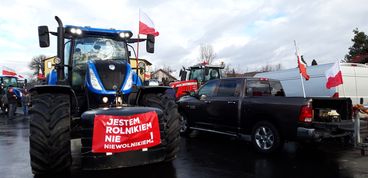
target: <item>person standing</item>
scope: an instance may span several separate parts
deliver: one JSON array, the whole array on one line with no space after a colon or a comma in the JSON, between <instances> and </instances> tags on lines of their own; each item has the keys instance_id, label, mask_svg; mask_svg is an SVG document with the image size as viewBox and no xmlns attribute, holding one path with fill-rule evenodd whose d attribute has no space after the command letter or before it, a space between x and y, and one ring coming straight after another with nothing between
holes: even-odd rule
<instances>
[{"instance_id":1,"label":"person standing","mask_svg":"<svg viewBox=\"0 0 368 178\"><path fill-rule=\"evenodd\" d=\"M23 91L21 100L23 109L24 117L27 117L28 115L28 108L30 100L30 96L27 89L24 89Z\"/></svg>"},{"instance_id":2,"label":"person standing","mask_svg":"<svg viewBox=\"0 0 368 178\"><path fill-rule=\"evenodd\" d=\"M15 114L17 103L17 96L16 96L12 85L11 84L8 88L7 95L9 109L8 112L8 117L9 119L13 119L15 118Z\"/></svg>"}]
</instances>

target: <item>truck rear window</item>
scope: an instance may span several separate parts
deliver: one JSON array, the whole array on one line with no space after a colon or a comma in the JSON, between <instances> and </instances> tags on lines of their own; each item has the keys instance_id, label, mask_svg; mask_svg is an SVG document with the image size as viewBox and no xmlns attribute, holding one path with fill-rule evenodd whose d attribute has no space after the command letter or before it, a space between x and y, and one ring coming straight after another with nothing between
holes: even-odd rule
<instances>
[{"instance_id":1,"label":"truck rear window","mask_svg":"<svg viewBox=\"0 0 368 178\"><path fill-rule=\"evenodd\" d=\"M281 85L279 81L260 80L248 80L247 82L246 91L246 95L249 96L284 96L284 92Z\"/></svg>"}]
</instances>

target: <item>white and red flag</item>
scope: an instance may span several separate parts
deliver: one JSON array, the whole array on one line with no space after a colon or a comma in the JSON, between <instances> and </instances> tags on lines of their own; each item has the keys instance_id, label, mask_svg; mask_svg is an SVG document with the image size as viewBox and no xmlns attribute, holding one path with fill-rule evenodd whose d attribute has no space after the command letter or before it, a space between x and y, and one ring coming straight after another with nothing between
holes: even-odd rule
<instances>
[{"instance_id":1,"label":"white and red flag","mask_svg":"<svg viewBox=\"0 0 368 178\"><path fill-rule=\"evenodd\" d=\"M17 74L14 69L9 68L4 66L0 66L0 75L9 76L16 76Z\"/></svg>"},{"instance_id":2,"label":"white and red flag","mask_svg":"<svg viewBox=\"0 0 368 178\"><path fill-rule=\"evenodd\" d=\"M160 35L158 31L156 31L153 21L149 18L147 14L140 10L139 11L139 34L143 34L147 35L150 34L156 36Z\"/></svg>"},{"instance_id":3,"label":"white and red flag","mask_svg":"<svg viewBox=\"0 0 368 178\"><path fill-rule=\"evenodd\" d=\"M327 79L326 88L331 89L329 88L335 87L341 84L343 84L342 74L339 65L339 61L336 61L331 68L326 71L325 74L325 75Z\"/></svg>"},{"instance_id":4,"label":"white and red flag","mask_svg":"<svg viewBox=\"0 0 368 178\"><path fill-rule=\"evenodd\" d=\"M307 65L303 58L303 57L298 54L297 55L298 61L298 65L299 71L303 77L307 80L309 80L310 76L307 73Z\"/></svg>"}]
</instances>

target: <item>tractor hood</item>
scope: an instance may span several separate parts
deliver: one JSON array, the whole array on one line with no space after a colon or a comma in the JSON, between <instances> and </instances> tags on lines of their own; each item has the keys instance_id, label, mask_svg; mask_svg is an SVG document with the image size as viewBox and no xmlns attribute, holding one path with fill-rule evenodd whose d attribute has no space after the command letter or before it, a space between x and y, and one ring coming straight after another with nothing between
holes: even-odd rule
<instances>
[{"instance_id":1,"label":"tractor hood","mask_svg":"<svg viewBox=\"0 0 368 178\"><path fill-rule=\"evenodd\" d=\"M124 94L130 92L132 85L132 71L130 65L126 61L120 60L89 60L88 64L87 87L93 92L99 94L115 94L117 90L121 90Z\"/></svg>"}]
</instances>

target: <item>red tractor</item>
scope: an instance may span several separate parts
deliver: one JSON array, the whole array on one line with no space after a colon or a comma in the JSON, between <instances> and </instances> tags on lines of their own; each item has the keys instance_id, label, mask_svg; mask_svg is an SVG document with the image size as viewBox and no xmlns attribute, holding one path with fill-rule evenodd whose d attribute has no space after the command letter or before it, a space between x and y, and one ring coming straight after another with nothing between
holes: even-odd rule
<instances>
[{"instance_id":1,"label":"red tractor","mask_svg":"<svg viewBox=\"0 0 368 178\"><path fill-rule=\"evenodd\" d=\"M169 84L176 92L176 97L177 101L181 97L190 93L190 92L194 92L198 90L200 86L201 86L208 81L214 79L218 79L222 78L222 74L220 70L224 68L224 65L210 65L204 62L190 67L186 69L183 66L183 68L180 72L179 76L181 77L181 81L173 82ZM187 71L189 71L189 75L187 77Z\"/></svg>"}]
</instances>

